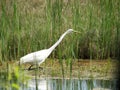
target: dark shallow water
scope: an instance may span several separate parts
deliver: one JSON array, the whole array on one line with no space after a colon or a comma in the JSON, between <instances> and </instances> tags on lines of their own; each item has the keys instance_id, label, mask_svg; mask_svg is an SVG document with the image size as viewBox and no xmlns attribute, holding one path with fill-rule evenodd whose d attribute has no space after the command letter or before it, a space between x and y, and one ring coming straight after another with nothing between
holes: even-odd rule
<instances>
[{"instance_id":1,"label":"dark shallow water","mask_svg":"<svg viewBox=\"0 0 120 90\"><path fill-rule=\"evenodd\" d=\"M116 80L103 80L93 79L93 80L91 79L87 80L71 79L38 79L36 84L36 80L34 79L28 81L28 86L26 87L21 86L21 90L37 90L35 89L42 90L117 90L116 85Z\"/></svg>"}]
</instances>

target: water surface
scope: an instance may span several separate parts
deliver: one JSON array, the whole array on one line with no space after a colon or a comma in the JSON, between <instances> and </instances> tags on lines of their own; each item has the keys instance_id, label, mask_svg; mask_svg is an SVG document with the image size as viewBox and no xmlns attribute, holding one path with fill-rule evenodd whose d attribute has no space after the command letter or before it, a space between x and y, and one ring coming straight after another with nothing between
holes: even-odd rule
<instances>
[{"instance_id":1,"label":"water surface","mask_svg":"<svg viewBox=\"0 0 120 90\"><path fill-rule=\"evenodd\" d=\"M116 80L107 80L93 79L94 80L90 79L84 79L86 80L82 79L84 80L74 79L38 79L36 84L36 80L34 79L31 80L29 80L28 85L28 87L21 88L21 89L28 90L37 90L35 89L42 90L116 90ZM37 83L37 88L36 86Z\"/></svg>"}]
</instances>

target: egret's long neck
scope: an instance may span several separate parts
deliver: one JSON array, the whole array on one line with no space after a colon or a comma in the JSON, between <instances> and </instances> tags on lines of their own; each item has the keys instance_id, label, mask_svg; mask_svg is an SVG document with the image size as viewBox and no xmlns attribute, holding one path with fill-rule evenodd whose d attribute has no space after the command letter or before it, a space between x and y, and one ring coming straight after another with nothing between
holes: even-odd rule
<instances>
[{"instance_id":1,"label":"egret's long neck","mask_svg":"<svg viewBox=\"0 0 120 90\"><path fill-rule=\"evenodd\" d=\"M67 31L63 34L62 34L58 41L52 46L49 48L51 52L52 51L59 45L59 44L68 32Z\"/></svg>"}]
</instances>

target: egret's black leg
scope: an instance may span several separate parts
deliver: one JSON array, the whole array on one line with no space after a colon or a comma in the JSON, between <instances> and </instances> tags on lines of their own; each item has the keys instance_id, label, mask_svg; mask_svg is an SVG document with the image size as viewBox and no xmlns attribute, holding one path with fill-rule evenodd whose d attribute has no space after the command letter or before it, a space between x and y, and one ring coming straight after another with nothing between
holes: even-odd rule
<instances>
[{"instance_id":1,"label":"egret's black leg","mask_svg":"<svg viewBox=\"0 0 120 90\"><path fill-rule=\"evenodd\" d=\"M43 70L43 67L40 67L38 68Z\"/></svg>"},{"instance_id":2,"label":"egret's black leg","mask_svg":"<svg viewBox=\"0 0 120 90\"><path fill-rule=\"evenodd\" d=\"M37 69L37 67L35 68L30 68L34 65L31 65L28 69L28 70L32 70ZM38 68L43 70L43 67L38 67Z\"/></svg>"},{"instance_id":3,"label":"egret's black leg","mask_svg":"<svg viewBox=\"0 0 120 90\"><path fill-rule=\"evenodd\" d=\"M30 68L34 65L32 65L27 69L30 70L32 69Z\"/></svg>"}]
</instances>

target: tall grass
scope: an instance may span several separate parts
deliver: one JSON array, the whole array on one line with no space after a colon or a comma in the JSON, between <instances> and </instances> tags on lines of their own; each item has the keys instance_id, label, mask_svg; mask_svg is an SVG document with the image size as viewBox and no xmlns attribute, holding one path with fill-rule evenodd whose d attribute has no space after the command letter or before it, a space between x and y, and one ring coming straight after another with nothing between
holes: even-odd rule
<instances>
[{"instance_id":1,"label":"tall grass","mask_svg":"<svg viewBox=\"0 0 120 90\"><path fill-rule=\"evenodd\" d=\"M14 60L18 59L22 56L33 51L36 51L41 49L48 48L56 42L62 33L66 31L68 28L72 28L76 30L81 32L81 34L72 34L65 37L62 42L56 49L52 54L50 57L53 58L61 58L59 59L68 58L88 58L95 59L114 58L119 57L120 51L119 47L120 45L120 36L119 23L120 25L119 18L119 10L120 12L119 4L119 0L114 1L112 0L97 0L99 1L89 0L82 1L76 0L51 0L42 1L40 0L31 1L11 0L2 0L0 3L0 51L1 49L0 57L0 61L9 60Z\"/></svg>"}]
</instances>

